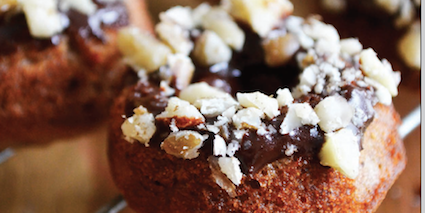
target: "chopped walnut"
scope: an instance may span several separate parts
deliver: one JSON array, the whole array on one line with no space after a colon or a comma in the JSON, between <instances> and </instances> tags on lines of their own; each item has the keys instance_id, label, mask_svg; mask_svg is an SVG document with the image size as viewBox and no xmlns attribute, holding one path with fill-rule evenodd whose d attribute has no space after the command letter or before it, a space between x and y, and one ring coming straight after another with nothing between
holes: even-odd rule
<instances>
[{"instance_id":1,"label":"chopped walnut","mask_svg":"<svg viewBox=\"0 0 425 213\"><path fill-rule=\"evenodd\" d=\"M168 102L168 104L164 112L156 116L156 120L161 120L170 123L172 119L174 119L178 128L183 128L191 126L196 126L200 124L205 122L204 116L192 105L188 102L180 99L176 97L171 97Z\"/></svg>"},{"instance_id":2,"label":"chopped walnut","mask_svg":"<svg viewBox=\"0 0 425 213\"><path fill-rule=\"evenodd\" d=\"M180 53L184 55L189 55L192 50L194 46L189 37L189 31L188 31L184 29L180 26L176 24L168 22L161 22L155 26L155 30L157 33L159 38L171 48L173 49L174 53Z\"/></svg>"},{"instance_id":3,"label":"chopped walnut","mask_svg":"<svg viewBox=\"0 0 425 213\"><path fill-rule=\"evenodd\" d=\"M167 153L174 156L185 159L191 159L198 158L199 154L198 150L202 147L204 139L206 141L206 137L195 131L189 131L185 130L185 131L174 132L169 135L161 144L161 148Z\"/></svg>"},{"instance_id":4,"label":"chopped walnut","mask_svg":"<svg viewBox=\"0 0 425 213\"><path fill-rule=\"evenodd\" d=\"M203 16L202 25L206 30L210 30L215 32L225 43L234 49L238 51L242 50L242 48L245 42L245 34L240 28L232 19L228 13L221 8L215 7L211 9Z\"/></svg>"},{"instance_id":5,"label":"chopped walnut","mask_svg":"<svg viewBox=\"0 0 425 213\"><path fill-rule=\"evenodd\" d=\"M263 47L265 54L265 60L267 64L271 67L276 67L284 65L293 57L300 47L298 40L294 35L289 33L290 34L282 35L277 37L266 39L263 43Z\"/></svg>"},{"instance_id":6,"label":"chopped walnut","mask_svg":"<svg viewBox=\"0 0 425 213\"><path fill-rule=\"evenodd\" d=\"M223 173L236 185L242 184L241 183L241 182L243 175L240 168L240 163L238 159L234 157L219 157L218 160L218 164L222 172Z\"/></svg>"},{"instance_id":7,"label":"chopped walnut","mask_svg":"<svg viewBox=\"0 0 425 213\"><path fill-rule=\"evenodd\" d=\"M171 50L167 46L150 35L141 32L138 28L134 27L127 27L119 30L117 41L119 50L122 52L129 64L141 68L145 70L149 73L155 71L161 67L161 66L166 64L168 55L171 55Z\"/></svg>"},{"instance_id":8,"label":"chopped walnut","mask_svg":"<svg viewBox=\"0 0 425 213\"><path fill-rule=\"evenodd\" d=\"M58 11L57 6L57 0L32 1L26 0L28 1L17 1L22 8L22 9L25 14L26 19L29 29L31 35L37 38L48 38L62 31L64 27L63 23L61 23L61 17Z\"/></svg>"},{"instance_id":9,"label":"chopped walnut","mask_svg":"<svg viewBox=\"0 0 425 213\"><path fill-rule=\"evenodd\" d=\"M260 92L254 92L250 93L237 93L237 98L242 107L254 107L261 110L263 112L264 112L267 117L271 119L279 115L280 113L279 109L278 108L278 101L274 98L268 96Z\"/></svg>"},{"instance_id":10,"label":"chopped walnut","mask_svg":"<svg viewBox=\"0 0 425 213\"><path fill-rule=\"evenodd\" d=\"M358 142L358 138L354 135L352 131L347 129L338 130L340 131L325 134L325 142L319 154L320 163L325 166L329 166L337 170L349 178L353 179L357 177L359 173L360 161L360 152Z\"/></svg>"},{"instance_id":11,"label":"chopped walnut","mask_svg":"<svg viewBox=\"0 0 425 213\"><path fill-rule=\"evenodd\" d=\"M321 121L318 123L322 130L326 132L330 132L346 127L350 122L354 114L354 110L352 106L348 103L346 99L338 95L336 95L327 97L321 101L315 106L314 110Z\"/></svg>"},{"instance_id":12,"label":"chopped walnut","mask_svg":"<svg viewBox=\"0 0 425 213\"><path fill-rule=\"evenodd\" d=\"M263 37L275 27L280 21L282 17L291 14L293 10L293 6L291 2L287 0L223 0L222 3L223 7L227 9L232 16L241 21L245 22L250 25L253 30Z\"/></svg>"},{"instance_id":13,"label":"chopped walnut","mask_svg":"<svg viewBox=\"0 0 425 213\"><path fill-rule=\"evenodd\" d=\"M195 47L193 51L193 56L197 62L205 66L213 65L222 62L229 62L232 56L232 52L230 48L215 32L209 30L205 30L195 43Z\"/></svg>"},{"instance_id":14,"label":"chopped walnut","mask_svg":"<svg viewBox=\"0 0 425 213\"><path fill-rule=\"evenodd\" d=\"M153 114L148 112L147 109L142 106L137 107L139 108L134 109L134 115L125 120L121 127L123 134L128 142L133 143L135 139L146 146L149 146L149 142L153 135L156 131L155 120Z\"/></svg>"},{"instance_id":15,"label":"chopped walnut","mask_svg":"<svg viewBox=\"0 0 425 213\"><path fill-rule=\"evenodd\" d=\"M319 118L316 114L312 107L307 103L296 103L288 106L288 111L280 127L280 133L283 134L288 134L295 129L300 127L303 125L315 125L319 122Z\"/></svg>"}]
</instances>

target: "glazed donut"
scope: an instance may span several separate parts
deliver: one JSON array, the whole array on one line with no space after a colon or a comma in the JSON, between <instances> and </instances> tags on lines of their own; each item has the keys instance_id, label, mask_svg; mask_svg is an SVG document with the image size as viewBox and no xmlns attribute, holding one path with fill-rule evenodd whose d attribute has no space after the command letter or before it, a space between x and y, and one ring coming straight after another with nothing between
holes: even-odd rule
<instances>
[{"instance_id":1,"label":"glazed donut","mask_svg":"<svg viewBox=\"0 0 425 213\"><path fill-rule=\"evenodd\" d=\"M291 15L294 6L287 0L228 0L217 6L201 5L194 9L178 6L160 14L160 23L155 26L157 38L130 28L123 29L118 35L118 43L127 61L140 76L139 83L123 91L116 100L111 113L108 154L113 178L131 208L139 212L369 212L376 210L388 190L404 168L406 161L404 148L397 130L400 120L392 105L391 97L396 95L401 74L393 71L388 60L380 60L372 49L364 49L356 38L341 39L333 26L323 23L314 16L305 19Z\"/></svg>"},{"instance_id":2,"label":"glazed donut","mask_svg":"<svg viewBox=\"0 0 425 213\"><path fill-rule=\"evenodd\" d=\"M405 84L410 86L419 84L421 66L420 41L420 1L412 0L390 1L392 0L366 1L338 0L322 0L322 7L316 7L315 11L323 16L324 21L333 25L338 29L342 36L353 36L359 38L365 46L372 47L385 58L391 61L394 69L402 71Z\"/></svg>"},{"instance_id":3,"label":"glazed donut","mask_svg":"<svg viewBox=\"0 0 425 213\"><path fill-rule=\"evenodd\" d=\"M11 0L1 2L0 22L0 140L2 145L15 145L25 143L44 143L60 137L71 136L83 131L101 122L109 111L112 99L130 79L137 79L127 68L121 60L121 56L116 46L116 30L131 23L147 30L151 27L142 1L128 1L84 0L76 2L64 0L59 2L55 0L42 1L36 0L19 1ZM133 9L127 11L128 6Z\"/></svg>"}]
</instances>

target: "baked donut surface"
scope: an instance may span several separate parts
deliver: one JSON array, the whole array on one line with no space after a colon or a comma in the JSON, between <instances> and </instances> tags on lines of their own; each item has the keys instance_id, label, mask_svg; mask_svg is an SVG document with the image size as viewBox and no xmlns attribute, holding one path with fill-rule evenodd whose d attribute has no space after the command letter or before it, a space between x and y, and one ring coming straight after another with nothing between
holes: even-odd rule
<instances>
[{"instance_id":1,"label":"baked donut surface","mask_svg":"<svg viewBox=\"0 0 425 213\"><path fill-rule=\"evenodd\" d=\"M145 36L131 29L123 30L121 36L127 41L120 44L127 47L134 41L134 52L127 51L123 54L141 78L137 84L125 90L116 100L110 118L109 146L108 153L112 176L131 208L139 212L313 212L374 212L406 163L404 147L397 131L400 120L391 103L391 96L396 95L400 76L385 59L381 61L371 49L364 49L356 39L340 39L336 29L312 17L305 19L288 15L292 12L291 4L285 1L257 1L259 5L255 3L238 4L239 0L232 0L218 7L200 6L193 10L182 7L173 8L160 15L161 22L156 29L161 41ZM253 6L268 5L266 12L276 12L275 23L268 29L256 24L235 11L251 11ZM201 23L188 26L173 17L183 17L191 12L199 15L199 11L204 11ZM183 36L179 43L188 46L179 46L162 31L168 25L181 30ZM223 25L238 35L244 34L242 46L237 38L224 36L220 30ZM148 63L135 56L147 55L148 61L153 57L148 52L155 53L156 59L164 56L165 61ZM148 45L139 38L151 39ZM223 43L231 47L230 53ZM217 25L216 20L224 22Z\"/></svg>"},{"instance_id":2,"label":"baked donut surface","mask_svg":"<svg viewBox=\"0 0 425 213\"><path fill-rule=\"evenodd\" d=\"M119 28L129 25L132 19L136 17L143 20L147 19L141 4L130 1L123 2L119 1L114 2L94 1L97 8L93 14L87 15L75 9L61 12L69 21L69 26L59 33L46 38L36 38L31 35L26 18L23 13L13 14L0 14L0 43L2 47L0 51L0 115L0 141L5 145L25 143L43 143L59 137L70 136L83 131L102 121L104 115L108 113L111 100L128 81L132 75L121 60L121 55L116 47L116 35ZM129 14L126 8L127 4L139 7L138 14ZM141 27L148 26L145 22ZM113 18L106 20L108 16Z\"/></svg>"}]
</instances>

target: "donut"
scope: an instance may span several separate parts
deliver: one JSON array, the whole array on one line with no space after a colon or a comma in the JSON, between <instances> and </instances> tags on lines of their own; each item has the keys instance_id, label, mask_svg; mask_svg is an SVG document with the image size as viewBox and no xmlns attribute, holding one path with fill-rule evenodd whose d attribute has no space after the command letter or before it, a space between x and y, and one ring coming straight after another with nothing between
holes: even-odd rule
<instances>
[{"instance_id":1,"label":"donut","mask_svg":"<svg viewBox=\"0 0 425 213\"><path fill-rule=\"evenodd\" d=\"M36 143L44 143L58 138L71 136L84 131L100 123L109 112L112 100L124 85L135 82L136 77L132 74L121 60L121 56L116 46L116 38L117 30L130 24L149 29L150 25L149 20L145 11L143 1L107 1L103 0L61 1L52 0L46 1L19 1L11 0L1 2L0 21L0 80L0 139L2 145L14 145ZM131 6L129 11L126 6Z\"/></svg>"},{"instance_id":2,"label":"donut","mask_svg":"<svg viewBox=\"0 0 425 213\"><path fill-rule=\"evenodd\" d=\"M342 36L353 36L359 38L365 46L372 47L385 58L391 61L394 69L402 71L405 84L412 88L418 89L421 66L420 59L420 1L411 0L391 1L386 0L374 1L329 0L321 0L321 7L317 7L314 10L322 15L324 21L333 25L338 29Z\"/></svg>"},{"instance_id":3,"label":"donut","mask_svg":"<svg viewBox=\"0 0 425 213\"><path fill-rule=\"evenodd\" d=\"M397 86L400 82L400 73L394 71L387 60L378 58L373 49L366 48L355 38L341 39L336 29L314 16L303 18L292 15L293 5L287 0L227 0L216 6L202 4L195 8L176 6L160 14L160 22L155 26L156 36L130 28L120 30L118 43L126 61L141 78L134 86L126 88L115 101L110 115L108 158L113 179L130 207L137 212L374 212L406 164L405 150L397 129L400 119L392 104L391 97L397 95Z\"/></svg>"}]
</instances>

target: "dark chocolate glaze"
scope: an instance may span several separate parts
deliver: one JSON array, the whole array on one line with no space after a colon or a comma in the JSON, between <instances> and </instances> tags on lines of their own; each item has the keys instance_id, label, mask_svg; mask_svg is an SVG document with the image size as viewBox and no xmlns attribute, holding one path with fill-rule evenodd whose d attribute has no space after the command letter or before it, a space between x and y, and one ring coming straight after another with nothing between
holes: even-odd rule
<instances>
[{"instance_id":1,"label":"dark chocolate glaze","mask_svg":"<svg viewBox=\"0 0 425 213\"><path fill-rule=\"evenodd\" d=\"M46 39L33 38L30 34L24 13L11 16L8 14L4 14L0 15L0 56L12 54L18 50L18 48L25 48L25 50L41 51L54 45L58 44L63 35L69 35L72 41L79 37L85 39L93 37L101 41L103 41L104 36L103 27L114 28L118 28L129 24L129 19L126 7L122 1L118 1L109 3L100 2L96 0L95 2L98 6L98 10L93 15L87 16L71 9L65 14L69 21L69 27L62 32L62 33Z\"/></svg>"}]
</instances>

